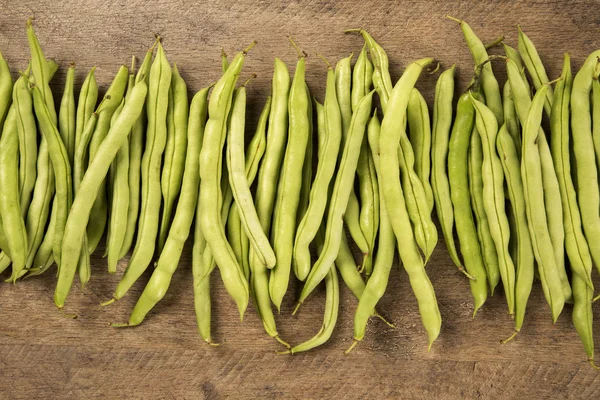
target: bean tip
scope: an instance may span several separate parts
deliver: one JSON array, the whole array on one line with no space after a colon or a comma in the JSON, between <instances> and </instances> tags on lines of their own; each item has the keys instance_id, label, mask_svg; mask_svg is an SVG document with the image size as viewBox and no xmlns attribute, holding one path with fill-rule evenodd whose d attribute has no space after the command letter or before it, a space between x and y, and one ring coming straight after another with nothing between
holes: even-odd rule
<instances>
[{"instance_id":1,"label":"bean tip","mask_svg":"<svg viewBox=\"0 0 600 400\"><path fill-rule=\"evenodd\" d=\"M359 341L358 339L354 338L353 342L348 349L344 351L345 356L346 355L349 355L356 346L358 345Z\"/></svg>"}]
</instances>

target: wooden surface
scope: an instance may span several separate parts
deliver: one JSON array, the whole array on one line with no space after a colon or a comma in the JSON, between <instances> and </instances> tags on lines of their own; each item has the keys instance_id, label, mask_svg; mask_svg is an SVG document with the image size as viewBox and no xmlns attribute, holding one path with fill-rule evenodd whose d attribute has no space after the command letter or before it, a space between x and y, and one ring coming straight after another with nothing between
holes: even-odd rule
<instances>
[{"instance_id":1,"label":"wooden surface","mask_svg":"<svg viewBox=\"0 0 600 400\"><path fill-rule=\"evenodd\" d=\"M73 289L66 308L80 316L76 321L63 318L53 306L54 273L10 285L0 285L0 398L249 398L391 397L402 398L599 398L600 375L586 364L584 350L572 325L568 306L554 326L538 282L533 289L523 330L517 338L505 346L498 343L513 331L500 288L472 320L472 304L466 279L454 269L442 242L436 249L427 268L436 291L443 320L442 333L430 352L406 274L394 267L388 289L378 308L398 326L394 331L375 319L369 326L366 339L348 357L342 353L351 343L353 318L356 302L347 289L342 290L340 317L331 341L312 352L289 357L274 354L281 347L266 335L252 306L240 324L233 301L226 295L217 273L214 277L213 336L224 345L215 349L204 344L197 333L191 291L190 248L186 249L167 295L141 326L131 329L108 328L109 321L125 322L149 275L145 274L124 299L117 304L100 310L98 303L109 298L121 274L108 276L101 248L93 257L93 276L86 290ZM464 90L473 65L458 26L442 17L447 14L466 19L485 42L504 34L508 43L516 46L516 27L519 23L538 47L551 79L558 77L563 52L569 51L576 69L588 53L600 47L600 20L594 2L526 1L437 2L433 1L318 1L271 2L259 0L230 2L140 1L0 1L0 48L13 70L25 69L28 52L24 21L34 14L35 27L46 54L61 65L54 87L60 88L68 62L76 61L79 86L90 67L96 65L99 84L105 89L120 63L128 64L132 54L142 57L157 31L162 35L169 60L177 63L192 91L219 78L221 46L230 54L256 39L259 43L249 56L242 75L259 74L250 86L251 126L268 93L274 56L281 57L292 69L296 56L285 36L291 34L309 54L306 77L314 94L322 100L325 75L324 63L313 55L320 52L332 62L362 47L362 38L341 33L347 28L365 27L389 53L392 76L396 79L407 62L425 56L435 56L446 66L458 63L459 88ZM290 317L298 285L287 294L278 322L281 336L293 343L308 339L320 328L324 290L310 298L297 317ZM418 82L430 102L436 75ZM505 75L502 65L493 65L502 81ZM596 340L600 344L600 323L595 322Z\"/></svg>"}]
</instances>

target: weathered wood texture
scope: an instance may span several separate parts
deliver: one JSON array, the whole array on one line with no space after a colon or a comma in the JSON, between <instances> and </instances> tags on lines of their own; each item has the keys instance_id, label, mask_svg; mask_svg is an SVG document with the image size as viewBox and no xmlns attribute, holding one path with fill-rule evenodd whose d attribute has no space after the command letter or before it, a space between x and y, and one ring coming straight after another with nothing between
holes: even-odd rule
<instances>
[{"instance_id":1,"label":"weathered wood texture","mask_svg":"<svg viewBox=\"0 0 600 400\"><path fill-rule=\"evenodd\" d=\"M348 357L342 353L351 343L355 300L347 290L342 290L340 320L331 341L317 350L291 357L274 354L280 346L265 334L252 306L240 324L234 302L226 295L217 273L214 277L214 334L224 345L215 348L205 345L197 334L192 302L190 252L187 248L168 294L142 325L134 329L109 329L109 321L125 321L147 278L146 273L120 303L101 309L98 303L109 298L121 274L108 276L101 248L94 256L92 280L83 292L76 287L68 300L68 310L79 314L77 321L63 318L52 305L53 273L0 288L0 398L277 398L364 397L429 398L600 398L600 376L585 361L584 351L570 320L572 311L568 306L554 326L538 282L534 287L522 333L507 346L498 343L513 331L502 293L497 293L472 320L472 304L466 280L452 264L441 242L427 267L436 290L444 323L440 337L430 352L406 274L395 267L380 310L398 326L394 331L375 319L369 326L366 340ZM293 70L296 54L285 38L290 34L310 55L306 73L311 91L322 100L326 69L317 52L334 61L362 47L361 37L343 34L343 29L365 27L388 50L393 78L397 78L406 63L421 56L435 56L446 66L458 63L459 91L464 89L474 66L457 24L443 18L445 13L465 19L486 42L503 34L516 47L516 24L520 24L538 47L551 78L558 76L563 52L570 51L576 69L588 53L600 46L600 23L595 2L531 1L436 2L318 1L273 2L258 0L192 2L178 1L0 1L0 48L14 71L25 68L28 55L24 21L31 15L45 52L62 66L54 85L60 89L68 62L76 61L78 86L89 69L96 64L98 81L104 91L120 63L128 64L132 54L143 56L156 31L162 35L169 60L176 62L193 91L219 78L221 46L231 54L255 39L260 43L249 55L243 75L259 74L249 87L252 126L268 92L274 56L281 57ZM321 323L323 290L311 298L296 317L290 317L296 288L287 295L278 321L281 335L295 344L315 334ZM436 76L429 76L418 82L430 103ZM501 63L493 65L502 81L506 73ZM596 339L600 338L600 324L596 323Z\"/></svg>"}]
</instances>

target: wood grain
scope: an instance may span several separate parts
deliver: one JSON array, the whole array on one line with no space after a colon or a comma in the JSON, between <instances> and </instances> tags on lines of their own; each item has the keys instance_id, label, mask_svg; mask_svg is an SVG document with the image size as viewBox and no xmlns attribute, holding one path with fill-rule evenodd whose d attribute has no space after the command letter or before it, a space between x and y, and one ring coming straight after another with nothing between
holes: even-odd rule
<instances>
[{"instance_id":1,"label":"wood grain","mask_svg":"<svg viewBox=\"0 0 600 400\"><path fill-rule=\"evenodd\" d=\"M375 319L369 325L366 340L348 357L342 353L351 343L353 315L357 302L347 290L342 290L340 320L331 341L317 350L294 356L275 355L280 346L266 335L251 305L242 324L232 301L226 294L217 273L214 277L214 337L224 345L214 348L206 346L197 335L193 310L189 246L185 251L168 293L140 327L129 329L108 328L109 321L125 321L150 274L145 274L120 303L100 309L98 303L109 298L127 261L121 261L117 276L107 275L101 248L93 257L93 277L86 290L73 289L67 307L79 315L77 320L64 319L53 306L54 273L0 288L0 393L2 398L281 398L466 398L536 398L579 399L600 397L600 377L586 362L583 349L570 320L572 310L568 306L554 326L538 283L534 287L522 333L507 346L498 343L513 330L501 292L489 300L474 320L467 282L452 264L443 243L439 244L427 268L436 290L444 323L440 337L430 352L406 274L395 267L379 309L398 326L394 331ZM443 18L446 13L467 20L485 42L504 34L507 42L515 46L519 23L538 47L551 79L559 75L563 52L570 51L575 69L590 52L600 47L600 19L594 2L582 1L407 1L302 1L282 2L258 0L191 2L174 0L152 1L0 1L0 48L15 74L26 66L29 57L24 22L31 14L44 51L61 65L53 88L60 91L68 62L76 61L78 86L94 64L101 89L105 90L120 63L128 64L132 54L142 57L157 32L162 35L169 60L177 64L192 91L218 79L221 47L231 54L257 39L260 44L250 53L243 75L258 74L248 90L252 126L268 92L274 56L282 58L292 69L297 55L285 37L290 34L309 54L306 77L313 93L322 100L326 69L316 52L334 61L362 48L360 36L342 34L346 28L364 27L389 53L392 76L397 78L408 61L425 56L434 56L445 65L458 64L459 91L464 89L474 66L457 24ZM281 336L295 344L314 335L321 323L323 289L310 299L295 318L290 315L299 286L294 286L286 297L278 320ZM418 84L431 104L436 76L425 76ZM502 63L493 65L501 81L506 78Z\"/></svg>"}]
</instances>

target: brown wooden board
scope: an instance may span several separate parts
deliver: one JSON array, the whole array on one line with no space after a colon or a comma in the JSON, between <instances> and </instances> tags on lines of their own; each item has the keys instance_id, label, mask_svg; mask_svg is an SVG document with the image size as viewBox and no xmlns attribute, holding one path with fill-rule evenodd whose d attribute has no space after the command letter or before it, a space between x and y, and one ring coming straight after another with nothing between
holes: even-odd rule
<instances>
[{"instance_id":1,"label":"brown wooden board","mask_svg":"<svg viewBox=\"0 0 600 400\"><path fill-rule=\"evenodd\" d=\"M342 290L339 322L330 341L314 351L289 357L275 354L281 347L266 335L251 304L242 324L216 273L213 277L213 332L222 347L209 347L199 339L194 315L189 245L185 251L168 293L140 327L129 329L109 328L109 322L125 322L149 275L147 271L122 301L102 309L97 304L109 298L128 260L120 262L118 275L109 276L101 248L93 255L93 276L86 290L73 289L66 308L80 316L76 321L61 316L52 303L55 271L12 285L0 285L0 398L323 398L543 398L600 398L600 375L585 362L585 353L571 322L570 305L553 326L539 283L535 283L522 333L507 345L498 344L513 331L500 288L472 320L472 303L466 279L453 266L442 241L426 266L436 290L443 321L442 333L430 352L406 274L394 267L388 289L378 308L398 327L392 330L376 319L369 324L366 340L347 357L342 353L351 343L355 300L347 289ZM458 92L465 88L474 66L457 24L444 18L445 13L467 20L485 42L502 35L515 47L518 23L536 44L552 80L559 75L563 52L570 51L575 69L590 52L600 47L600 23L596 1L475 1L303 1L285 2L254 0L194 2L178 1L0 1L0 48L15 74L25 68L29 55L25 29L25 18L35 15L35 28L46 54L62 66L53 85L56 93L61 89L68 62L76 61L78 87L93 65L101 88L105 90L120 64L129 65L132 53L141 58L157 33L161 33L169 61L176 62L192 91L219 79L221 46L231 55L255 39L260 43L250 52L242 77L259 74L249 87L250 127L268 94L274 56L282 58L293 72L296 54L285 37L290 34L308 54L307 79L313 94L322 101L326 69L316 52L333 61L361 50L362 38L342 33L347 28L365 27L389 53L392 77L396 80L407 62L425 56L435 56L445 67L458 63ZM299 287L295 285L286 296L278 322L281 336L295 344L312 336L320 328L324 298L322 289L308 300L296 317L290 316ZM418 84L431 105L436 75L423 77ZM493 65L502 83L506 77L502 62ZM600 344L600 323L595 323L596 339Z\"/></svg>"}]
</instances>

